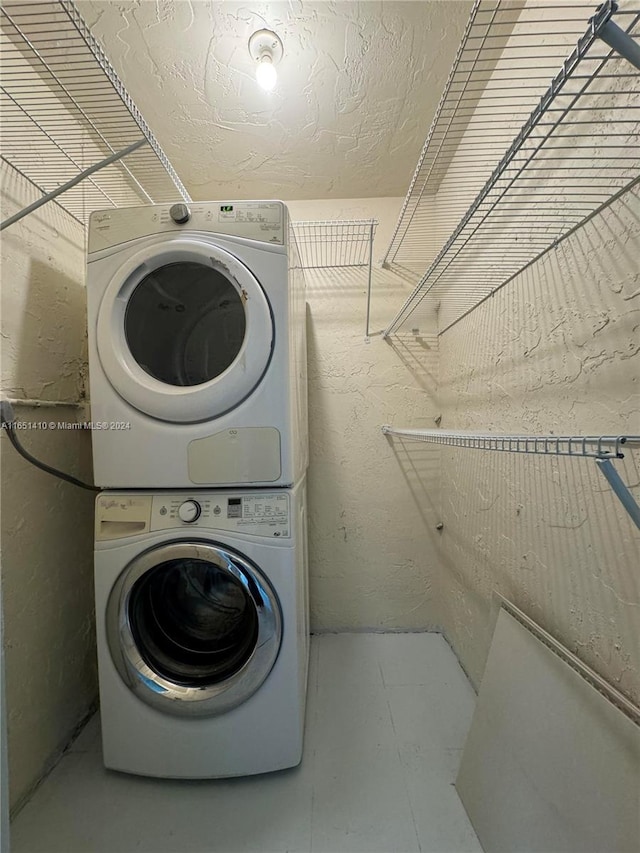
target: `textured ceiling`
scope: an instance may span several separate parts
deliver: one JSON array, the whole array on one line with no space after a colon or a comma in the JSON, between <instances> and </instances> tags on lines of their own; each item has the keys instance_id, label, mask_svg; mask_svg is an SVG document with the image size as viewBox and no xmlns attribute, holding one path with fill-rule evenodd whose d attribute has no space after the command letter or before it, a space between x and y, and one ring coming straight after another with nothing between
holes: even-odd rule
<instances>
[{"instance_id":1,"label":"textured ceiling","mask_svg":"<svg viewBox=\"0 0 640 853\"><path fill-rule=\"evenodd\" d=\"M127 0L123 2L82 0L77 4L194 199L279 197L287 199L344 198L404 195L455 55L472 3L417 0L410 2L259 2L250 5L232 0L180 0ZM255 67L246 47L250 34L263 26L275 30L284 42L284 56L278 67L278 85L273 93L262 92L255 80Z\"/></svg>"}]
</instances>

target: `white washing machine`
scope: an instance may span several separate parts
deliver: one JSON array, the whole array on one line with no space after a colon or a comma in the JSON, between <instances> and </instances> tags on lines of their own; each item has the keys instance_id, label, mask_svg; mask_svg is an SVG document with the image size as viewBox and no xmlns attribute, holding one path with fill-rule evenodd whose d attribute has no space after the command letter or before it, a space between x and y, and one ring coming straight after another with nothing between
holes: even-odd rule
<instances>
[{"instance_id":1,"label":"white washing machine","mask_svg":"<svg viewBox=\"0 0 640 853\"><path fill-rule=\"evenodd\" d=\"M95 559L96 621L104 766L129 773L170 778L211 778L262 773L297 765L301 761L309 648L308 625L305 487L303 481L290 491L191 491L100 493L96 502Z\"/></svg>"},{"instance_id":2,"label":"white washing machine","mask_svg":"<svg viewBox=\"0 0 640 853\"><path fill-rule=\"evenodd\" d=\"M145 488L263 486L290 486L303 476L308 462L304 280L285 205L277 201L245 201L146 206L93 212L89 223L87 280L89 361L95 483L105 488Z\"/></svg>"}]
</instances>

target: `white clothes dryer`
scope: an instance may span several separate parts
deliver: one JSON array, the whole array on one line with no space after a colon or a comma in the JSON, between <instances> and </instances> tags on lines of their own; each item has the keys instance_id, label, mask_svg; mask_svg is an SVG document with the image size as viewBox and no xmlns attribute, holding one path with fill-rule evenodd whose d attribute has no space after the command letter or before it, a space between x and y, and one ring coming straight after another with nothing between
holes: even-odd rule
<instances>
[{"instance_id":1,"label":"white clothes dryer","mask_svg":"<svg viewBox=\"0 0 640 853\"><path fill-rule=\"evenodd\" d=\"M87 280L89 363L95 484L109 488L149 488L261 486L290 486L303 476L308 463L304 278L285 206L279 201L159 205L93 212L89 223Z\"/></svg>"},{"instance_id":2,"label":"white clothes dryer","mask_svg":"<svg viewBox=\"0 0 640 853\"><path fill-rule=\"evenodd\" d=\"M303 481L292 490L100 493L96 501L95 582L98 662L104 766L139 775L178 778L211 778L262 773L297 765L301 761L309 648L307 578L305 486Z\"/></svg>"}]
</instances>

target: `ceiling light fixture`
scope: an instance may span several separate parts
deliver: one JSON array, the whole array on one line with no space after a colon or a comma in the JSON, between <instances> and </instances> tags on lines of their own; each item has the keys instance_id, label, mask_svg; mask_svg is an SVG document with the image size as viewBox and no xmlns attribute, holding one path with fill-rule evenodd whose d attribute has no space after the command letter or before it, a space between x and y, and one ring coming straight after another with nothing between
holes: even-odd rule
<instances>
[{"instance_id":1,"label":"ceiling light fixture","mask_svg":"<svg viewBox=\"0 0 640 853\"><path fill-rule=\"evenodd\" d=\"M265 29L253 32L248 45L250 54L257 63L256 78L259 85L266 91L272 91L276 85L277 79L276 66L282 57L283 53L283 46L281 40L275 32Z\"/></svg>"}]
</instances>

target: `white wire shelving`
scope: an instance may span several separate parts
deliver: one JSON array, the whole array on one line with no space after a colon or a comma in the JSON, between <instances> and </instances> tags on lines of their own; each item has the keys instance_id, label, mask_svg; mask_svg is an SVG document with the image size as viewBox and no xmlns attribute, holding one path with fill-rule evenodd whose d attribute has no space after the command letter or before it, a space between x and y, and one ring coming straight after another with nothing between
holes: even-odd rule
<instances>
[{"instance_id":1,"label":"white wire shelving","mask_svg":"<svg viewBox=\"0 0 640 853\"><path fill-rule=\"evenodd\" d=\"M496 434L458 431L446 432L438 430L401 429L386 425L382 427L383 433L412 440L465 448L535 454L588 457L593 458L624 458L623 449L631 447L640 447L640 436L563 436L549 435L541 436Z\"/></svg>"},{"instance_id":2,"label":"white wire shelving","mask_svg":"<svg viewBox=\"0 0 640 853\"><path fill-rule=\"evenodd\" d=\"M625 450L640 448L640 435L561 436L551 435L538 436L482 433L475 432L396 428L385 424L381 429L383 434L400 439L469 449L554 456L590 458L595 459L597 466L636 525L640 530L640 508L614 466L612 460L625 458Z\"/></svg>"},{"instance_id":3,"label":"white wire shelving","mask_svg":"<svg viewBox=\"0 0 640 853\"><path fill-rule=\"evenodd\" d=\"M2 112L2 158L43 194L39 201L3 222L0 227L6 227L52 198L81 223L85 223L90 212L95 209L190 199L177 174L102 50L71 0L47 0L43 2L13 2L2 3L0 54L2 77L0 108Z\"/></svg>"},{"instance_id":4,"label":"white wire shelving","mask_svg":"<svg viewBox=\"0 0 640 853\"><path fill-rule=\"evenodd\" d=\"M595 10L591 3L506 2L502 0L477 0L413 177L384 264L416 285L383 335L412 333L436 313L440 335L537 259L640 181L640 4L635 0L624 0L618 5L609 0Z\"/></svg>"},{"instance_id":5,"label":"white wire shelving","mask_svg":"<svg viewBox=\"0 0 640 853\"><path fill-rule=\"evenodd\" d=\"M301 266L307 269L318 269L352 267L363 267L367 269L367 302L365 339L369 340L370 328L370 311L372 276L373 243L378 220L374 219L354 220L292 221L292 228L300 254Z\"/></svg>"},{"instance_id":6,"label":"white wire shelving","mask_svg":"<svg viewBox=\"0 0 640 853\"><path fill-rule=\"evenodd\" d=\"M356 220L346 220L293 221L292 225L300 253L302 266L306 268L371 267L373 241L378 221L374 219Z\"/></svg>"}]
</instances>

